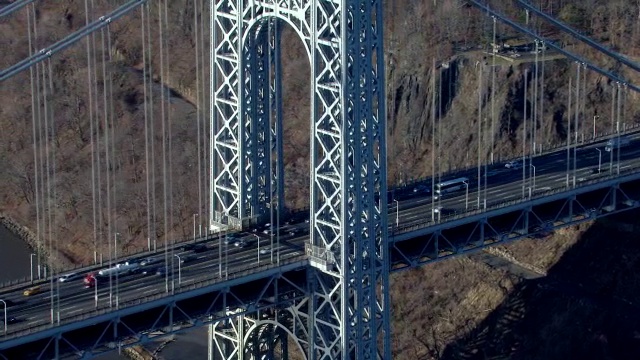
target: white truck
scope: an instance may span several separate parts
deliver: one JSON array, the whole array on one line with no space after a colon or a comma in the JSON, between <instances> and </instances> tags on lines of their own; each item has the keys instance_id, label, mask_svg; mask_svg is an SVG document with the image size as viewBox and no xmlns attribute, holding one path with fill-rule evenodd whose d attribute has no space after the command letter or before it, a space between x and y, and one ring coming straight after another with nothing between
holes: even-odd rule
<instances>
[{"instance_id":1,"label":"white truck","mask_svg":"<svg viewBox=\"0 0 640 360\"><path fill-rule=\"evenodd\" d=\"M98 272L98 276L105 277L110 275L110 274L114 275L118 274L119 275L124 275L129 273L139 268L139 264L135 263L129 263L127 262L122 264L118 264L113 267L101 270Z\"/></svg>"},{"instance_id":2,"label":"white truck","mask_svg":"<svg viewBox=\"0 0 640 360\"><path fill-rule=\"evenodd\" d=\"M613 138L609 140L606 144L605 149L605 151L610 152L615 149L624 147L630 144L631 140L627 137L620 137L616 138Z\"/></svg>"}]
</instances>

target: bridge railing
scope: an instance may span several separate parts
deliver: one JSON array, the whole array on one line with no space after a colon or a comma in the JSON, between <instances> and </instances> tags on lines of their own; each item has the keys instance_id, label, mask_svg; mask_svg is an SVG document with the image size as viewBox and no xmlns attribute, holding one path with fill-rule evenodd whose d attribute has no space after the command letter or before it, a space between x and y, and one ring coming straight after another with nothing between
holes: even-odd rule
<instances>
[{"instance_id":1,"label":"bridge railing","mask_svg":"<svg viewBox=\"0 0 640 360\"><path fill-rule=\"evenodd\" d=\"M580 136L577 142L571 136L570 141L570 146L583 146L609 139L618 135L618 132L609 130L600 132L593 136L593 134L586 136ZM403 180L402 184L389 188L390 191L401 191L413 188L420 184L423 184L433 177L426 176L419 178L412 178ZM459 177L463 174L477 169L477 165L464 164L460 166L450 166L442 177L453 178ZM551 145L546 147L542 146L541 150L534 153L534 157L539 156L546 155L557 151L567 147L565 142ZM623 128L619 133L621 136L640 131L640 122L627 125L623 124ZM487 164L490 166L494 166L503 164L513 160L518 160L522 158L521 154L520 156L507 156L503 157L499 156L495 159L494 164Z\"/></svg>"},{"instance_id":2,"label":"bridge railing","mask_svg":"<svg viewBox=\"0 0 640 360\"><path fill-rule=\"evenodd\" d=\"M629 167L631 168L621 169L619 174L605 175L594 179L582 181L573 188L569 189L562 187L540 191L536 191L532 196L519 199L504 201L498 201L488 202L486 209L474 209L467 211L456 211L449 215L445 216L441 216L439 221L425 220L421 222L407 225L402 225L398 227L393 227L390 236L412 232L426 227L451 221L496 209L506 207L559 193L565 192L582 187L627 175L637 173L640 169L640 167Z\"/></svg>"},{"instance_id":3,"label":"bridge railing","mask_svg":"<svg viewBox=\"0 0 640 360\"><path fill-rule=\"evenodd\" d=\"M247 266L219 277L206 279L188 283L184 285L185 281L171 293L168 293L164 290L158 290L157 292L130 300L121 302L120 301L118 310L114 306L104 305L83 312L76 315L61 318L59 323L29 326L7 334L0 338L0 340L6 340L22 336L39 332L56 326L78 322L108 313L160 299L174 296L207 286L232 280L241 278L256 273L256 270L264 271L299 262L303 262L307 259L304 255L294 254L289 254L280 256L280 263L269 263L264 265L254 266Z\"/></svg>"},{"instance_id":4,"label":"bridge railing","mask_svg":"<svg viewBox=\"0 0 640 360\"><path fill-rule=\"evenodd\" d=\"M149 250L149 246L132 246L123 248L118 260L118 263L127 261L136 258L141 258L155 255L167 248L172 249L178 248L194 241L193 237L181 238L170 240L167 246L163 244L156 246ZM51 280L49 276L38 278L37 274L34 274L34 279L32 283L30 277L26 277L0 282L0 292L5 292L18 288L46 284ZM53 277L57 277L63 274L73 272L81 269L88 272L97 270L109 265L109 259L102 261L86 263L84 262L65 268L55 273ZM207 233L194 239L196 243L210 240L217 237L216 233Z\"/></svg>"}]
</instances>

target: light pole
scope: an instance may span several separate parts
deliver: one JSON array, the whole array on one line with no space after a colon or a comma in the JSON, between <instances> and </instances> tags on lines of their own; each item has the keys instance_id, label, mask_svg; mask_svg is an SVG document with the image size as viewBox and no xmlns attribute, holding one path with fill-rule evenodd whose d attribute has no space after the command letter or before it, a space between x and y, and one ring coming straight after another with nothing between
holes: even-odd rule
<instances>
[{"instance_id":1,"label":"light pole","mask_svg":"<svg viewBox=\"0 0 640 360\"><path fill-rule=\"evenodd\" d=\"M98 279L96 275L92 275L94 287L94 293L95 307L97 310L98 306Z\"/></svg>"},{"instance_id":2,"label":"light pole","mask_svg":"<svg viewBox=\"0 0 640 360\"><path fill-rule=\"evenodd\" d=\"M463 182L465 186L465 210L468 210L468 183L465 179Z\"/></svg>"},{"instance_id":3,"label":"light pole","mask_svg":"<svg viewBox=\"0 0 640 360\"><path fill-rule=\"evenodd\" d=\"M393 199L394 202L396 202L396 228L399 227L399 201L397 199Z\"/></svg>"},{"instance_id":4,"label":"light pole","mask_svg":"<svg viewBox=\"0 0 640 360\"><path fill-rule=\"evenodd\" d=\"M181 260L179 255L178 254L174 254L175 258L176 256L178 260L178 283L180 286L181 282Z\"/></svg>"},{"instance_id":5,"label":"light pole","mask_svg":"<svg viewBox=\"0 0 640 360\"><path fill-rule=\"evenodd\" d=\"M7 320L8 322L7 313L7 305L5 301L1 299L0 298L0 303L1 301L4 305L4 332L5 336L7 332Z\"/></svg>"},{"instance_id":6,"label":"light pole","mask_svg":"<svg viewBox=\"0 0 640 360\"><path fill-rule=\"evenodd\" d=\"M120 308L119 307L119 272L117 269L115 272L115 297L116 309ZM120 234L121 233L115 232L114 235L114 251L115 265L116 267L118 262L117 249L117 239Z\"/></svg>"},{"instance_id":7,"label":"light pole","mask_svg":"<svg viewBox=\"0 0 640 360\"><path fill-rule=\"evenodd\" d=\"M593 118L593 139L595 139L596 135L596 119L600 116L594 115Z\"/></svg>"},{"instance_id":8,"label":"light pole","mask_svg":"<svg viewBox=\"0 0 640 360\"><path fill-rule=\"evenodd\" d=\"M257 241L257 249L258 253L257 258L258 266L260 263L260 239L258 235L254 234L252 235L255 236Z\"/></svg>"},{"instance_id":9,"label":"light pole","mask_svg":"<svg viewBox=\"0 0 640 360\"><path fill-rule=\"evenodd\" d=\"M531 198L531 194L536 191L536 168L533 164L529 164L533 170L533 173L531 179L532 181L531 186L529 189L529 198Z\"/></svg>"},{"instance_id":10,"label":"light pole","mask_svg":"<svg viewBox=\"0 0 640 360\"><path fill-rule=\"evenodd\" d=\"M194 244L196 241L196 225L195 220L198 215L199 214L195 213L193 215L193 236Z\"/></svg>"},{"instance_id":11,"label":"light pole","mask_svg":"<svg viewBox=\"0 0 640 360\"><path fill-rule=\"evenodd\" d=\"M530 164L531 168L533 169L532 180L532 188L535 193L535 183L536 173L536 169L534 165L532 164Z\"/></svg>"},{"instance_id":12,"label":"light pole","mask_svg":"<svg viewBox=\"0 0 640 360\"><path fill-rule=\"evenodd\" d=\"M34 280L33 275L33 256L37 255L35 253L31 253L30 256L30 274L31 282L32 284Z\"/></svg>"},{"instance_id":13,"label":"light pole","mask_svg":"<svg viewBox=\"0 0 640 360\"><path fill-rule=\"evenodd\" d=\"M600 149L598 148L595 149L597 150L599 154L598 159L598 174L600 174L601 170L601 165L602 153Z\"/></svg>"}]
</instances>

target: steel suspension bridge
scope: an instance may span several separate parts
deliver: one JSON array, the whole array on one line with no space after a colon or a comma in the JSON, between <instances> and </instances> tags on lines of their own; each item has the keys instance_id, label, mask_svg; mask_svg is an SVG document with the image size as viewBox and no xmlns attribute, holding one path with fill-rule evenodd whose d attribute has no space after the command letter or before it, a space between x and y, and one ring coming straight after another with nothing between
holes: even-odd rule
<instances>
[{"instance_id":1,"label":"steel suspension bridge","mask_svg":"<svg viewBox=\"0 0 640 360\"><path fill-rule=\"evenodd\" d=\"M481 157L482 139L478 139L478 166L445 173L438 164L438 175L409 188L387 189L387 137L382 0L210 2L209 125L208 166L201 162L200 112L198 116L198 202L208 190L208 233L197 237L193 213L193 236L201 251L170 241L171 185L171 95L161 85L159 126L147 104L155 94L151 65L150 7L155 3L158 13L159 84L166 84L171 50L167 43L168 1L128 1L115 10L95 18L86 0L86 25L61 40L42 48L35 45L36 1L16 1L0 9L0 17L27 12L30 47L26 58L0 71L2 86L29 69L32 96L35 199L38 238L49 240L40 245L51 255L41 262L49 273L35 283L46 290L25 301L19 299L32 282L0 289L5 311L5 328L0 341L0 358L87 358L197 326L209 325L211 359L287 358L292 345L308 359L391 359L389 274L421 265L638 207L640 203L640 133L625 124L627 95L640 89L623 77L543 37L540 33L481 1L467 1L494 20L493 46L488 63L477 65L479 82L478 134L488 131L481 117L483 101L482 75L497 59L495 24L500 21L535 40L535 71L525 72L522 158L514 160L511 170L495 159L493 142L488 158ZM118 277L117 273L91 291L57 280L63 269L57 269L54 249L63 245L51 235L57 196L55 113L52 59L86 39L87 48L90 120L91 153L94 236L107 238L110 266L133 258L119 255L117 212L123 201L116 194L115 122L113 99L111 27L121 18L139 11L142 25L145 131L161 126L163 190L164 245L151 245L135 259L157 259L162 277L148 277L142 273ZM311 69L311 162L309 211L285 215L281 44L283 27L288 25L302 41ZM536 80L534 97L538 98L538 56L549 48L571 60L576 73L569 86L566 145L542 150L535 136L537 117L527 126L527 114L540 112L541 104L527 110L527 81L532 72ZM587 74L596 74L611 83L610 130L597 133L595 116L592 134L584 138L584 108ZM513 2L632 71L640 69L637 63L595 42L524 1ZM155 189L149 187L155 165L146 168L148 234L155 233ZM204 104L204 50L196 48L197 105ZM432 78L431 116L434 141L438 136L435 74ZM104 267L96 244L93 265L74 271L82 274ZM459 190L446 195L439 182L460 178ZM202 44L205 23L195 15L196 44ZM7 326L8 311L22 314L29 320ZM95 72L103 71L103 99L99 99ZM95 49L96 35L105 49L100 68ZM153 148L153 136L145 135L145 150ZM152 163L156 150L146 151L146 164ZM490 135L485 140L495 138L493 114ZM264 234L255 230L269 222ZM103 213L95 200L107 204Z\"/></svg>"}]
</instances>

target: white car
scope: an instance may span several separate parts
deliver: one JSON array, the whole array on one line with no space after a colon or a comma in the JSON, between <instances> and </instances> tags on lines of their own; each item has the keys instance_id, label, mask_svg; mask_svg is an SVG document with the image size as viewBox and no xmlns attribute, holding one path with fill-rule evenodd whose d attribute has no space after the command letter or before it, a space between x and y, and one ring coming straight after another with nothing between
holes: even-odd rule
<instances>
[{"instance_id":1,"label":"white car","mask_svg":"<svg viewBox=\"0 0 640 360\"><path fill-rule=\"evenodd\" d=\"M261 255L265 255L271 253L271 248L268 246L264 246L266 247L261 247L259 252Z\"/></svg>"},{"instance_id":2,"label":"white car","mask_svg":"<svg viewBox=\"0 0 640 360\"><path fill-rule=\"evenodd\" d=\"M78 273L69 273L61 276L58 280L60 282L66 282L80 277L80 274Z\"/></svg>"},{"instance_id":3,"label":"white car","mask_svg":"<svg viewBox=\"0 0 640 360\"><path fill-rule=\"evenodd\" d=\"M505 164L505 168L512 169L517 169L522 168L522 160L519 160L515 161L511 161Z\"/></svg>"},{"instance_id":4,"label":"white car","mask_svg":"<svg viewBox=\"0 0 640 360\"><path fill-rule=\"evenodd\" d=\"M143 260L139 263L141 267L142 266L145 266L157 263L158 261L159 263L161 259L159 258L150 257Z\"/></svg>"}]
</instances>

